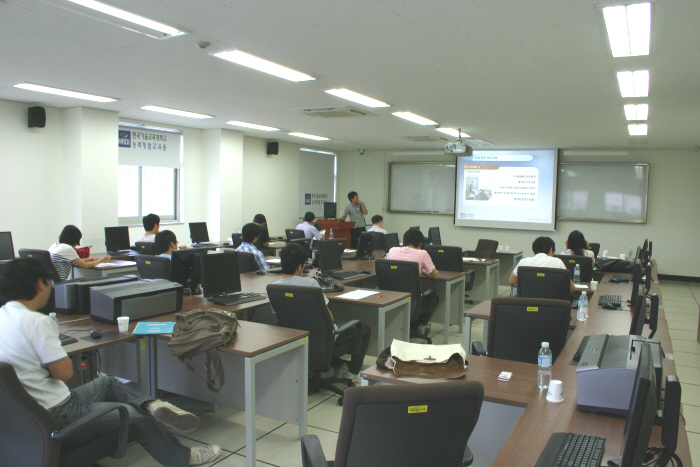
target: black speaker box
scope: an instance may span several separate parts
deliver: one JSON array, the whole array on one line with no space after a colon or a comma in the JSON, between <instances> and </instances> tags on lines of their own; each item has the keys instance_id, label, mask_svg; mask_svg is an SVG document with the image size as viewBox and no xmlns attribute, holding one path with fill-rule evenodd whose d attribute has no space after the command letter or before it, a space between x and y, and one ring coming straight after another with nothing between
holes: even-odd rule
<instances>
[{"instance_id":1,"label":"black speaker box","mask_svg":"<svg viewBox=\"0 0 700 467\"><path fill-rule=\"evenodd\" d=\"M44 128L46 123L46 112L44 107L36 106L28 108L28 128Z\"/></svg>"},{"instance_id":2,"label":"black speaker box","mask_svg":"<svg viewBox=\"0 0 700 467\"><path fill-rule=\"evenodd\" d=\"M267 145L267 155L278 155L279 149L279 142L268 142Z\"/></svg>"}]
</instances>

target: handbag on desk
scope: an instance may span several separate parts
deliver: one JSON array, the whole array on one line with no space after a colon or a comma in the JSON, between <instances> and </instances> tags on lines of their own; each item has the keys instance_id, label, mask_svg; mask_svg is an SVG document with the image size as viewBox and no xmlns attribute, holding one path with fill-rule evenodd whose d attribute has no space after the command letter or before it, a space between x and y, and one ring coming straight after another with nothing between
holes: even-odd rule
<instances>
[{"instance_id":1,"label":"handbag on desk","mask_svg":"<svg viewBox=\"0 0 700 467\"><path fill-rule=\"evenodd\" d=\"M393 370L397 376L408 377L437 378L459 378L465 376L467 364L466 353L460 344L436 345L416 344L394 340L391 346L383 351L377 359L377 366L382 369Z\"/></svg>"},{"instance_id":2,"label":"handbag on desk","mask_svg":"<svg viewBox=\"0 0 700 467\"><path fill-rule=\"evenodd\" d=\"M74 248L81 259L86 259L90 257L90 248L91 247L88 246L84 247L76 247Z\"/></svg>"}]
</instances>

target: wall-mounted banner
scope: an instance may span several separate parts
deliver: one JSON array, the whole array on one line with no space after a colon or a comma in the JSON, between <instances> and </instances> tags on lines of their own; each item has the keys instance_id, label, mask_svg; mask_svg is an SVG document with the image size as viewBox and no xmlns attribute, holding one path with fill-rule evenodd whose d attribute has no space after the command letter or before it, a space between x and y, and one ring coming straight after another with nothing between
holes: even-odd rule
<instances>
[{"instance_id":1,"label":"wall-mounted banner","mask_svg":"<svg viewBox=\"0 0 700 467\"><path fill-rule=\"evenodd\" d=\"M180 168L180 152L181 134L177 133L156 131L137 128L129 128L119 127L119 147L118 151L119 165Z\"/></svg>"}]
</instances>

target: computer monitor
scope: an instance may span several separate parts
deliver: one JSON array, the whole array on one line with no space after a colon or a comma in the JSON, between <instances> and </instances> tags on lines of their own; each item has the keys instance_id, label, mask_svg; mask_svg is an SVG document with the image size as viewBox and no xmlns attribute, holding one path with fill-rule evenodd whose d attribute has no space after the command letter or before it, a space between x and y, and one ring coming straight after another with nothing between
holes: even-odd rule
<instances>
[{"instance_id":1,"label":"computer monitor","mask_svg":"<svg viewBox=\"0 0 700 467\"><path fill-rule=\"evenodd\" d=\"M388 233L384 235L385 243L385 251L388 253L390 249L395 247L399 247L400 245L398 234L399 233Z\"/></svg>"},{"instance_id":2,"label":"computer monitor","mask_svg":"<svg viewBox=\"0 0 700 467\"><path fill-rule=\"evenodd\" d=\"M373 249L372 239L374 232L362 232L358 240L358 244L355 257L357 259L367 259L371 257Z\"/></svg>"},{"instance_id":3,"label":"computer monitor","mask_svg":"<svg viewBox=\"0 0 700 467\"><path fill-rule=\"evenodd\" d=\"M647 315L646 299L643 290L643 285L639 285L640 290L638 292L635 305L633 309L632 318L629 334L632 335L642 336L644 324L646 323Z\"/></svg>"},{"instance_id":4,"label":"computer monitor","mask_svg":"<svg viewBox=\"0 0 700 467\"><path fill-rule=\"evenodd\" d=\"M646 321L651 331L649 339L653 338L657 329L658 325L659 303L659 296L656 294L652 294L650 299L649 316Z\"/></svg>"},{"instance_id":5,"label":"computer monitor","mask_svg":"<svg viewBox=\"0 0 700 467\"><path fill-rule=\"evenodd\" d=\"M170 281L179 283L186 287L190 287L193 291L200 280L200 266L198 261L196 261L196 257L200 255L206 255L208 251L204 248L189 248L181 250L173 250L171 257L171 262L169 278Z\"/></svg>"},{"instance_id":6,"label":"computer monitor","mask_svg":"<svg viewBox=\"0 0 700 467\"><path fill-rule=\"evenodd\" d=\"M324 218L328 219L337 217L337 204L334 202L324 202Z\"/></svg>"},{"instance_id":7,"label":"computer monitor","mask_svg":"<svg viewBox=\"0 0 700 467\"><path fill-rule=\"evenodd\" d=\"M10 260L15 258L15 256L12 238L11 232L7 231L8 232L0 232L0 260Z\"/></svg>"},{"instance_id":8,"label":"computer monitor","mask_svg":"<svg viewBox=\"0 0 700 467\"><path fill-rule=\"evenodd\" d=\"M206 222L196 222L192 223L189 223L190 235L191 240L193 244L208 242L210 241Z\"/></svg>"},{"instance_id":9,"label":"computer monitor","mask_svg":"<svg viewBox=\"0 0 700 467\"><path fill-rule=\"evenodd\" d=\"M409 230L420 230L420 226L412 226L414 227L409 227Z\"/></svg>"},{"instance_id":10,"label":"computer monitor","mask_svg":"<svg viewBox=\"0 0 700 467\"><path fill-rule=\"evenodd\" d=\"M633 264L632 277L632 290L631 297L629 301L630 307L636 306L637 299L637 295L639 291L639 286L642 280L643 269L639 261L638 261Z\"/></svg>"},{"instance_id":11,"label":"computer monitor","mask_svg":"<svg viewBox=\"0 0 700 467\"><path fill-rule=\"evenodd\" d=\"M637 467L643 465L647 451L652 430L657 414L657 394L656 389L657 383L651 355L651 348L647 342L642 345L626 423L624 431L621 453L618 466L623 467Z\"/></svg>"},{"instance_id":12,"label":"computer monitor","mask_svg":"<svg viewBox=\"0 0 700 467\"><path fill-rule=\"evenodd\" d=\"M200 256L201 276L201 283L204 297L209 297L226 293L233 293L241 291L241 282L238 267L238 259L236 254L203 254Z\"/></svg>"},{"instance_id":13,"label":"computer monitor","mask_svg":"<svg viewBox=\"0 0 700 467\"><path fill-rule=\"evenodd\" d=\"M430 227L428 233L428 240L430 244L435 245L442 245L439 227Z\"/></svg>"},{"instance_id":14,"label":"computer monitor","mask_svg":"<svg viewBox=\"0 0 700 467\"><path fill-rule=\"evenodd\" d=\"M307 255L310 254L312 239L313 238L296 238L289 241L295 243L302 245L307 252Z\"/></svg>"},{"instance_id":15,"label":"computer monitor","mask_svg":"<svg viewBox=\"0 0 700 467\"><path fill-rule=\"evenodd\" d=\"M645 294L648 294L650 290L652 279L652 266L651 264L647 264L644 268L643 277L644 280Z\"/></svg>"},{"instance_id":16,"label":"computer monitor","mask_svg":"<svg viewBox=\"0 0 700 467\"><path fill-rule=\"evenodd\" d=\"M638 246L635 253L634 261L635 263L638 259L643 265L642 248Z\"/></svg>"},{"instance_id":17,"label":"computer monitor","mask_svg":"<svg viewBox=\"0 0 700 467\"><path fill-rule=\"evenodd\" d=\"M333 272L342 270L341 255L339 251L340 247L340 240L328 240L326 241L321 241L317 243L319 259L319 264L322 275L326 276Z\"/></svg>"},{"instance_id":18,"label":"computer monitor","mask_svg":"<svg viewBox=\"0 0 700 467\"><path fill-rule=\"evenodd\" d=\"M130 243L129 230L127 226L118 226L116 227L105 227L105 244L107 252L114 252L122 250L130 250Z\"/></svg>"}]
</instances>

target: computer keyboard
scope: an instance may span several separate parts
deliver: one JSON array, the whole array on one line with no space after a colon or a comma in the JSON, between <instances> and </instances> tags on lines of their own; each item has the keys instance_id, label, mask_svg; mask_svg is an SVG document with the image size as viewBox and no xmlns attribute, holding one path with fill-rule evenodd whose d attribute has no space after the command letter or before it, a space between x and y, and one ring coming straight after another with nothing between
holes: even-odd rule
<instances>
[{"instance_id":1,"label":"computer keyboard","mask_svg":"<svg viewBox=\"0 0 700 467\"><path fill-rule=\"evenodd\" d=\"M215 303L225 306L231 306L239 304L253 301L262 300L266 298L266 296L255 293L242 293L238 293L224 294L208 297L209 300Z\"/></svg>"},{"instance_id":2,"label":"computer keyboard","mask_svg":"<svg viewBox=\"0 0 700 467\"><path fill-rule=\"evenodd\" d=\"M609 303L613 304L617 306L621 306L622 299L621 295L603 295L599 297L598 304L601 305L605 303Z\"/></svg>"},{"instance_id":3,"label":"computer keyboard","mask_svg":"<svg viewBox=\"0 0 700 467\"><path fill-rule=\"evenodd\" d=\"M120 250L116 251L108 252L108 254L112 256L119 255L124 255L131 254L132 252L132 250ZM136 255L139 253L137 252L133 252L134 255Z\"/></svg>"},{"instance_id":4,"label":"computer keyboard","mask_svg":"<svg viewBox=\"0 0 700 467\"><path fill-rule=\"evenodd\" d=\"M534 467L599 467L601 464L601 460L605 444L605 438L574 433L553 433Z\"/></svg>"},{"instance_id":5,"label":"computer keyboard","mask_svg":"<svg viewBox=\"0 0 700 467\"><path fill-rule=\"evenodd\" d=\"M618 274L613 276L610 280L610 282L617 283L628 282L631 280L631 276L628 274Z\"/></svg>"},{"instance_id":6,"label":"computer keyboard","mask_svg":"<svg viewBox=\"0 0 700 467\"><path fill-rule=\"evenodd\" d=\"M339 272L334 272L330 274L330 277L340 280L348 280L356 278L365 276L366 274L356 271L343 271Z\"/></svg>"},{"instance_id":7,"label":"computer keyboard","mask_svg":"<svg viewBox=\"0 0 700 467\"><path fill-rule=\"evenodd\" d=\"M279 274L283 273L282 268L280 267L274 267L276 268L272 268L268 269L265 271L266 273Z\"/></svg>"},{"instance_id":8,"label":"computer keyboard","mask_svg":"<svg viewBox=\"0 0 700 467\"><path fill-rule=\"evenodd\" d=\"M204 242L202 243L194 243L193 246L200 247L210 247L217 246L217 245L213 243Z\"/></svg>"},{"instance_id":9,"label":"computer keyboard","mask_svg":"<svg viewBox=\"0 0 700 467\"><path fill-rule=\"evenodd\" d=\"M59 339L62 346L68 345L69 344L78 342L79 341L75 338L65 334L59 333Z\"/></svg>"}]
</instances>

